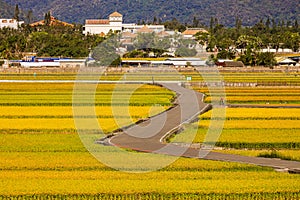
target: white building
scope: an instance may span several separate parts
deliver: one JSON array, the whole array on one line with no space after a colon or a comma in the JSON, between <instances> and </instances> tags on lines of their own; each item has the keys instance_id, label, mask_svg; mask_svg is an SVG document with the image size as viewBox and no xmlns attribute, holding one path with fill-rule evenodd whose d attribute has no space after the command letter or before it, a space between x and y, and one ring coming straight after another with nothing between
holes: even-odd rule
<instances>
[{"instance_id":1,"label":"white building","mask_svg":"<svg viewBox=\"0 0 300 200\"><path fill-rule=\"evenodd\" d=\"M0 19L0 27L1 29L5 27L10 28L16 29L23 24L24 24L24 21L18 21L15 19Z\"/></svg>"},{"instance_id":2,"label":"white building","mask_svg":"<svg viewBox=\"0 0 300 200\"><path fill-rule=\"evenodd\" d=\"M109 19L87 19L85 23L83 34L87 35L88 34L95 34L106 35L110 30L114 32L115 31L125 32L138 33L140 29L144 29L145 25L129 24L123 24L123 15L117 12L115 12L109 15ZM152 31L157 33L165 30L164 26L162 25L146 25L148 29Z\"/></svg>"},{"instance_id":3,"label":"white building","mask_svg":"<svg viewBox=\"0 0 300 200\"><path fill-rule=\"evenodd\" d=\"M122 31L122 25L123 17L120 13L116 12L115 12L110 15L109 14L109 19L87 19L85 23L83 34L87 35L88 34L97 34L106 35L110 30L115 31Z\"/></svg>"}]
</instances>

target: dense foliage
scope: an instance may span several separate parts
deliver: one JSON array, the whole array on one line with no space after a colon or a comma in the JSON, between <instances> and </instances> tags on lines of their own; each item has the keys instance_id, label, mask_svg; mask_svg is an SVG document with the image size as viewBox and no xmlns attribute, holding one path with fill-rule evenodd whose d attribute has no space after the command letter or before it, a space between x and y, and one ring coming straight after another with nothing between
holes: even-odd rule
<instances>
[{"instance_id":1,"label":"dense foliage","mask_svg":"<svg viewBox=\"0 0 300 200\"><path fill-rule=\"evenodd\" d=\"M277 22L273 19L267 18L257 23L251 27L242 26L243 22L240 18L236 18L235 27L226 27L220 23L217 18L211 18L210 25L206 28L209 32L200 32L194 36L199 44L207 46L206 50L210 52L219 51L216 58L212 57L211 60L224 59L238 59L246 65L251 65L272 66L276 64L273 53L265 52L261 52L261 49L290 49L296 52L300 50L300 28L297 20L290 22ZM82 25L75 25L74 27L58 26L50 26L48 25L36 27L31 27L27 25L15 30L5 28L0 31L0 58L18 59L23 57L22 52L37 52L38 56L84 57L88 55L90 49L94 48L105 39L99 36L93 35L84 36L82 33ZM190 46L194 47L196 43L191 40L183 40L179 34L175 34L173 40L169 37L161 38L152 32L151 34L138 34L133 43L132 49L128 49L128 52L136 49L144 51L134 52L137 55L125 55L125 57L148 57L150 52L154 52L155 56L160 57L169 47L176 47L175 56L194 56L197 52ZM183 30L187 27L176 20L165 21L166 29ZM193 27L201 26L198 20L194 17L190 26ZM108 50L100 49L98 56L94 53L93 57L100 61L99 55L104 55L103 52ZM45 14L45 19L49 18L50 14L49 12ZM120 62L120 58L117 59L116 66ZM106 37L111 37L112 33ZM114 47L115 45L105 45ZM105 59L110 57L106 55ZM176 41L175 45L172 41Z\"/></svg>"},{"instance_id":2,"label":"dense foliage","mask_svg":"<svg viewBox=\"0 0 300 200\"><path fill-rule=\"evenodd\" d=\"M36 52L38 56L65 57L84 57L88 56L90 49L98 45L104 38L94 35L83 36L81 26L70 27L60 26L53 27L49 26L32 27L28 26L24 26L17 30L6 28L0 29L0 37L1 41L0 46L0 57L4 58L13 59L20 59L24 56L24 52Z\"/></svg>"},{"instance_id":3,"label":"dense foliage","mask_svg":"<svg viewBox=\"0 0 300 200\"><path fill-rule=\"evenodd\" d=\"M137 37L133 41L133 51L130 51L132 49L128 49L130 52L126 53L123 57L139 58L144 57L142 58L149 57L159 57L170 56L164 53L168 52L168 48L176 49L175 55L179 57L188 57L195 56L197 53L194 47L195 47L196 41L191 39L184 39L181 34L176 33L176 34L164 37L159 37L156 33L138 33Z\"/></svg>"},{"instance_id":4,"label":"dense foliage","mask_svg":"<svg viewBox=\"0 0 300 200\"><path fill-rule=\"evenodd\" d=\"M300 33L299 35L300 28L297 20L286 23L282 21L278 23L273 19L267 18L250 27L246 27L242 26L242 21L237 17L235 27L227 28L224 25L220 24L218 18L211 18L209 29L209 33L203 32L205 33L200 32L195 35L196 39L200 44L207 44L207 51L213 52L217 51L219 52L217 56L218 59L234 59L237 52L240 56L239 59L246 65L256 65L271 66L275 64L274 55L268 52L261 52L262 49L274 49L277 51L280 49L290 49L295 52L298 52L300 48Z\"/></svg>"},{"instance_id":5,"label":"dense foliage","mask_svg":"<svg viewBox=\"0 0 300 200\"><path fill-rule=\"evenodd\" d=\"M273 18L278 22L283 20L288 21L293 21L299 17L298 13L300 13L299 1L295 0L251 0L225 0L221 1L217 0L177 0L173 1L169 0L166 1L162 0L129 0L125 1L113 0L105 1L101 0L87 1L89 0L73 1L68 0L66 1L55 0L51 1L47 0L33 0L29 1L23 0L3 0L12 6L13 11L15 4L19 4L21 9L26 10L32 10L37 19L42 18L46 12L50 10L60 19L69 22L83 23L86 18L105 18L111 13L117 10L124 15L124 20L131 23L140 21L153 22L155 17L157 22L162 21L168 21L175 18L182 23L192 23L193 16L197 18L199 24L204 24L208 25L210 17L217 17L221 23L227 26L234 26L236 17L242 18L243 25L250 26L256 23L262 18L268 17ZM0 10L4 10L1 5ZM6 15L13 14L11 12Z\"/></svg>"}]
</instances>

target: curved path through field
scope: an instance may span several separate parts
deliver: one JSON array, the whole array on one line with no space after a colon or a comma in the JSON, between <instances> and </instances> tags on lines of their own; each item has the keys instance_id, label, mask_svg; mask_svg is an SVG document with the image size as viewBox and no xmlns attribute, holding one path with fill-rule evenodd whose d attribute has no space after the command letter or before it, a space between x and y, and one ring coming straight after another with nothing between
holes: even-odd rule
<instances>
[{"instance_id":1,"label":"curved path through field","mask_svg":"<svg viewBox=\"0 0 300 200\"><path fill-rule=\"evenodd\" d=\"M201 112L205 112L210 106L204 103L203 102L203 94L182 87L177 83L165 82L160 85L176 92L178 97L173 108L165 112L153 117L148 120L133 126L126 130L126 133L119 134L109 139L110 143L116 146L133 149L138 151L165 154L169 155L196 158L200 158L210 160L228 161L252 164L280 169L294 173L300 173L300 162L265 158L241 156L240 155L226 154L208 151L202 155L207 155L204 157L200 156L200 151L197 149L189 147L187 148L173 144L167 144L163 143L163 139L174 130L175 130L182 124L190 121L196 118ZM116 83L113 81L92 81L80 80L82 81L74 80L0 80L0 83L77 83L75 82L84 83ZM139 81L125 81L122 83L142 83ZM238 105L238 107L249 107L249 105ZM197 103L195 103L195 98L197 99Z\"/></svg>"},{"instance_id":2,"label":"curved path through field","mask_svg":"<svg viewBox=\"0 0 300 200\"><path fill-rule=\"evenodd\" d=\"M208 151L204 153L205 157L200 156L200 152L199 149L188 147L184 147L177 145L163 143L163 139L170 133L178 128L183 123L193 120L200 114L209 109L209 105L204 103L203 102L203 94L182 87L176 83L161 83L162 86L176 92L178 96L176 103L177 105L165 112L151 118L139 124L135 125L116 135L109 139L110 144L123 148L127 148L143 152L147 152L165 154L175 156L180 156L194 158L200 158L210 160L227 161L245 163L271 167L275 169L284 170L296 173L299 172L300 166L300 162L257 157L252 157L237 155L212 152ZM196 104L195 102L195 98L197 98ZM203 156L203 150L201 150Z\"/></svg>"}]
</instances>

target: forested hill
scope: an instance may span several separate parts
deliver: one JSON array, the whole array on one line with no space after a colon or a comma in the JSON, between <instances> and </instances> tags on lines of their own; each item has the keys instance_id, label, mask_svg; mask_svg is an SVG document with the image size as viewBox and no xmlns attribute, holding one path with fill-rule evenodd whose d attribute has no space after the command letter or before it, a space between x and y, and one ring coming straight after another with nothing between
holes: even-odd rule
<instances>
[{"instance_id":1,"label":"forested hill","mask_svg":"<svg viewBox=\"0 0 300 200\"><path fill-rule=\"evenodd\" d=\"M7 3L3 0L0 0L0 18L13 18L15 10L15 5L10 5L12 4ZM20 11L19 16L21 20L25 19L26 17L27 11L26 13L25 9L23 13L21 9Z\"/></svg>"},{"instance_id":2,"label":"forested hill","mask_svg":"<svg viewBox=\"0 0 300 200\"><path fill-rule=\"evenodd\" d=\"M69 22L84 23L85 18L105 18L115 10L123 14L125 22L131 22L135 23L139 21L152 22L155 16L159 20L166 21L175 18L183 23L191 23L195 17L203 24L208 25L210 21L211 17L218 18L220 23L226 26L233 26L237 15L242 21L244 26L250 26L266 18L274 19L278 22L284 20L285 22L289 21L300 20L300 11L299 0L63 0L1 0L11 5L11 11L7 11L7 6L3 6L1 1L0 14L4 13L9 14L13 13L14 5L19 4L19 7L24 10L32 10L36 20L43 18L44 14L50 10L58 19Z\"/></svg>"},{"instance_id":3,"label":"forested hill","mask_svg":"<svg viewBox=\"0 0 300 200\"><path fill-rule=\"evenodd\" d=\"M7 17L11 18L14 14L14 8L11 6L7 4L1 0L0 1L0 18L9 18Z\"/></svg>"}]
</instances>

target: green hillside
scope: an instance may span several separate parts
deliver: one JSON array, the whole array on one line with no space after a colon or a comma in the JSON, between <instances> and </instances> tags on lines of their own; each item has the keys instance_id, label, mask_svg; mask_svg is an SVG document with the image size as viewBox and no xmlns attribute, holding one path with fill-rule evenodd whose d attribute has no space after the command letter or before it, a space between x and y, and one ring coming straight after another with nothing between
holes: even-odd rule
<instances>
[{"instance_id":1,"label":"green hillside","mask_svg":"<svg viewBox=\"0 0 300 200\"><path fill-rule=\"evenodd\" d=\"M67 0L63 1L59 0L33 0L29 1L25 0L2 0L11 5L19 4L22 9L27 10L32 10L36 18L42 18L47 11L51 10L54 15L59 19L71 22L84 23L85 18L106 18L112 12L117 10L124 15L125 22L133 22L144 21L152 22L154 17L165 21L175 18L184 23L191 23L195 16L203 24L208 25L211 17L217 17L220 23L229 26L234 26L236 16L242 19L243 25L248 26L255 24L261 19L265 19L268 17L277 21L293 21L300 18L299 14L300 12L299 0L211 0L136 0L106 0L95 0L91 1L87 0ZM4 11L11 13L6 8L0 5L0 13Z\"/></svg>"}]
</instances>

